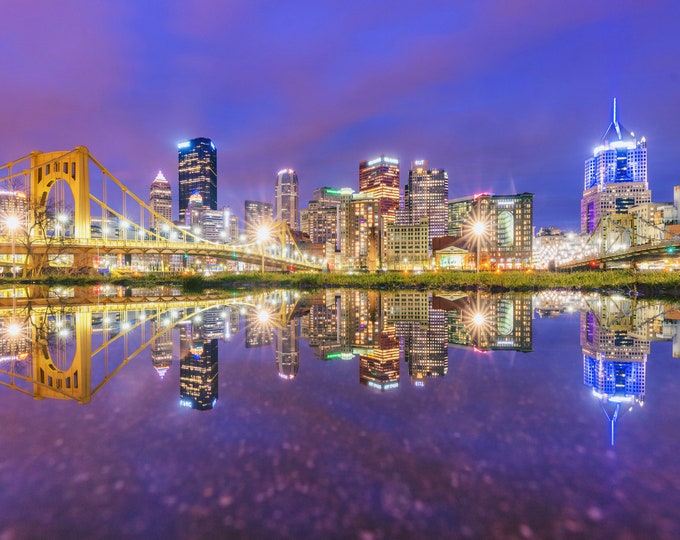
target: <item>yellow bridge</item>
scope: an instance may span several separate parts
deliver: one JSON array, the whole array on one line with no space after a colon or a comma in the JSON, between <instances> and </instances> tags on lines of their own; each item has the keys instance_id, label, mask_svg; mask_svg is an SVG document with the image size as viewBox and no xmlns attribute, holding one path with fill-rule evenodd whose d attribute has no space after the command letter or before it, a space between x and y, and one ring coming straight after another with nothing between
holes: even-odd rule
<instances>
[{"instance_id":1,"label":"yellow bridge","mask_svg":"<svg viewBox=\"0 0 680 540\"><path fill-rule=\"evenodd\" d=\"M307 258L300 250L294 237L285 223L268 224L265 238L250 238L238 243L227 244L205 239L199 234L178 226L157 213L145 202L115 177L81 145L72 150L57 152L35 152L0 166L0 184L4 189L5 198L0 201L0 267L20 267L25 275L39 275L49 267L64 267L77 270L98 268L102 259L124 260L126 256L154 257L156 263L153 270L170 270L172 257L185 259L181 264L185 268L187 259L198 260L204 265L214 263L239 262L273 270L322 270L323 262ZM72 196L72 208L67 202L69 192ZM91 181L98 175L102 182Z\"/></svg>"}]
</instances>

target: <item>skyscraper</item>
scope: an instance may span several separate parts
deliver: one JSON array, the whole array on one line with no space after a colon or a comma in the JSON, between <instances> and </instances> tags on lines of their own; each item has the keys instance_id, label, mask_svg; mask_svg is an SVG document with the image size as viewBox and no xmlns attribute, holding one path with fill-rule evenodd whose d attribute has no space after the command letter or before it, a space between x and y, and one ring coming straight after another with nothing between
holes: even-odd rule
<instances>
[{"instance_id":1,"label":"skyscraper","mask_svg":"<svg viewBox=\"0 0 680 540\"><path fill-rule=\"evenodd\" d=\"M217 211L217 152L214 144L209 138L197 138L191 140L178 143L179 202L179 219L182 223L186 222L186 211L191 195L197 192L201 195L204 207Z\"/></svg>"},{"instance_id":2,"label":"skyscraper","mask_svg":"<svg viewBox=\"0 0 680 540\"><path fill-rule=\"evenodd\" d=\"M423 217L429 218L429 244L431 248L432 238L445 236L447 231L448 174L442 169L430 169L427 160L411 161L408 181L404 189L404 213L407 220L407 225L418 225Z\"/></svg>"},{"instance_id":3,"label":"skyscraper","mask_svg":"<svg viewBox=\"0 0 680 540\"><path fill-rule=\"evenodd\" d=\"M164 218L168 221L172 221L172 203L171 188L169 183L160 170L150 187L150 205L154 212ZM151 213L150 220L150 228L156 231L158 225L156 216Z\"/></svg>"},{"instance_id":4,"label":"skyscraper","mask_svg":"<svg viewBox=\"0 0 680 540\"><path fill-rule=\"evenodd\" d=\"M283 169L278 172L275 188L275 221L286 222L289 226L291 230L299 231L299 193L298 178L296 172L291 169Z\"/></svg>"},{"instance_id":5,"label":"skyscraper","mask_svg":"<svg viewBox=\"0 0 680 540\"><path fill-rule=\"evenodd\" d=\"M591 233L597 226L602 217L614 213L627 213L627 208L643 203L651 202L651 192L648 188L647 171L647 146L644 136L638 141L632 132L625 129L619 122L616 99L614 98L612 108L612 119L602 138L599 146L594 149L592 157L586 159L583 197L581 201L581 233Z\"/></svg>"},{"instance_id":6,"label":"skyscraper","mask_svg":"<svg viewBox=\"0 0 680 540\"><path fill-rule=\"evenodd\" d=\"M379 201L380 207L380 215L394 220L399 203L400 195L399 162L397 159L382 155L371 160L361 162L359 166L359 189L362 194L372 195Z\"/></svg>"}]
</instances>

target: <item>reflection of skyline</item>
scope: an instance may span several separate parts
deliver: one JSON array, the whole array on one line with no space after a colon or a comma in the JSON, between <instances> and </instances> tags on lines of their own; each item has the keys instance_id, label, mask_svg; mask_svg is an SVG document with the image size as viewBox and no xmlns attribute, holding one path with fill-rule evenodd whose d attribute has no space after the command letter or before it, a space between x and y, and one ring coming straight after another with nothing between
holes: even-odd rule
<instances>
[{"instance_id":1,"label":"reflection of skyline","mask_svg":"<svg viewBox=\"0 0 680 540\"><path fill-rule=\"evenodd\" d=\"M525 295L460 294L435 296L421 291L381 292L340 289L322 291L302 297L286 291L231 299L229 304L212 301L165 301L157 305L119 296L109 305L32 309L29 323L13 341L4 332L0 341L0 382L39 397L66 398L86 402L128 362L148 346L153 367L162 378L173 366L173 355L177 354L182 404L204 410L213 406L218 396L218 340L231 340L243 322L256 320L261 329L257 336L270 335L278 376L289 379L300 375L300 338L306 339L315 356L327 360L356 360L360 384L382 390L398 388L403 357L412 384L423 387L430 378L447 375L449 367L448 344L486 350L531 350L531 298ZM600 401L612 425L632 405L645 401L646 362L652 340L676 340L680 311L657 302L645 302L620 296L569 295L564 305L554 292L547 301L537 294L536 307L551 315L580 309L584 381ZM107 354L107 347L117 344L117 354Z\"/></svg>"}]
</instances>

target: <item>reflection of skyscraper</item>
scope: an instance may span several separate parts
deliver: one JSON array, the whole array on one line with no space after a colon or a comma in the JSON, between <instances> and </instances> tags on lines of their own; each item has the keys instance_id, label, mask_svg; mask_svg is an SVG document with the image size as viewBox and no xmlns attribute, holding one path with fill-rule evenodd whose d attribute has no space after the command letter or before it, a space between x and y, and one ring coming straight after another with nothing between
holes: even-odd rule
<instances>
[{"instance_id":1,"label":"reflection of skyscraper","mask_svg":"<svg viewBox=\"0 0 680 540\"><path fill-rule=\"evenodd\" d=\"M643 404L645 395L646 362L650 349L650 341L638 339L629 335L634 327L633 313L630 299L617 299L610 297L603 297L598 299L593 310L581 313L581 331L580 336L583 353L584 384L592 388L593 392L609 421L610 429L610 443L614 445L616 424L619 418L633 407L635 403Z\"/></svg>"},{"instance_id":2,"label":"reflection of skyscraper","mask_svg":"<svg viewBox=\"0 0 680 540\"><path fill-rule=\"evenodd\" d=\"M434 309L442 309L448 312L448 327L449 343L457 345L473 347L483 350L514 350L526 352L532 351L532 300L530 296L520 294L484 295L477 293L476 295L448 298L442 295L434 297L432 304Z\"/></svg>"},{"instance_id":3,"label":"reflection of skyscraper","mask_svg":"<svg viewBox=\"0 0 680 540\"><path fill-rule=\"evenodd\" d=\"M214 144L209 138L196 138L178 144L179 201L179 220L183 223L187 222L186 213L190 196L197 191L201 196L204 207L217 211L217 152Z\"/></svg>"},{"instance_id":4,"label":"reflection of skyscraper","mask_svg":"<svg viewBox=\"0 0 680 540\"><path fill-rule=\"evenodd\" d=\"M400 369L399 360L399 343L394 334L394 329L390 332L384 331L379 334L377 342L372 352L368 352L360 355L360 383L364 385L384 391L397 388L399 384L399 373Z\"/></svg>"},{"instance_id":5,"label":"reflection of skyscraper","mask_svg":"<svg viewBox=\"0 0 680 540\"><path fill-rule=\"evenodd\" d=\"M152 339L151 346L151 358L153 366L162 380L165 374L171 366L172 362L173 343L172 336L172 330L165 328L155 319L150 322L150 331L152 336L158 336Z\"/></svg>"},{"instance_id":6,"label":"reflection of skyscraper","mask_svg":"<svg viewBox=\"0 0 680 540\"><path fill-rule=\"evenodd\" d=\"M254 310L250 310L247 315L246 319L245 336L245 348L253 348L271 345L273 342L273 328L272 324L261 321L258 315L258 312Z\"/></svg>"},{"instance_id":7,"label":"reflection of skyscraper","mask_svg":"<svg viewBox=\"0 0 680 540\"><path fill-rule=\"evenodd\" d=\"M424 385L426 377L443 376L448 373L448 320L446 311L431 309L428 315L428 319L426 324L415 322L402 322L396 323L397 337L403 339L404 359L409 365L409 373L414 384L418 386Z\"/></svg>"},{"instance_id":8,"label":"reflection of skyscraper","mask_svg":"<svg viewBox=\"0 0 680 540\"><path fill-rule=\"evenodd\" d=\"M281 328L276 328L274 335L275 339L276 360L279 376L285 379L292 379L297 375L299 368L299 319L293 318L287 325Z\"/></svg>"},{"instance_id":9,"label":"reflection of skyscraper","mask_svg":"<svg viewBox=\"0 0 680 540\"><path fill-rule=\"evenodd\" d=\"M180 403L184 406L199 410L208 410L213 408L218 398L218 339L204 339L200 334L199 327L191 322L180 327Z\"/></svg>"},{"instance_id":10,"label":"reflection of skyscraper","mask_svg":"<svg viewBox=\"0 0 680 540\"><path fill-rule=\"evenodd\" d=\"M341 356L343 352L351 354L351 347L343 347L343 343L338 315L341 310L341 299L340 292L330 291L325 291L311 296L308 301L309 305L309 312L302 317L302 323L301 335L306 338L315 356L322 359L327 359Z\"/></svg>"}]
</instances>

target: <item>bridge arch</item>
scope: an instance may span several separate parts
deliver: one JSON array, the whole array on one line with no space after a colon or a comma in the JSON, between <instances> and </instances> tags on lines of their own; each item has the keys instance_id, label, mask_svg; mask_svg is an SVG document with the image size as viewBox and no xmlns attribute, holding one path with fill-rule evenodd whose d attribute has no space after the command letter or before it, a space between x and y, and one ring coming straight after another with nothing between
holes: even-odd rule
<instances>
[{"instance_id":1,"label":"bridge arch","mask_svg":"<svg viewBox=\"0 0 680 540\"><path fill-rule=\"evenodd\" d=\"M29 202L34 216L45 211L50 191L59 180L64 180L71 190L74 202L74 237L87 239L91 238L90 213L89 155L88 149L82 145L69 152L51 152L45 153L37 151L31 153L31 180Z\"/></svg>"}]
</instances>

